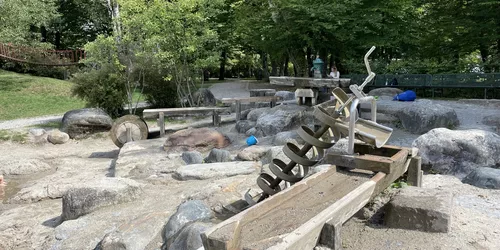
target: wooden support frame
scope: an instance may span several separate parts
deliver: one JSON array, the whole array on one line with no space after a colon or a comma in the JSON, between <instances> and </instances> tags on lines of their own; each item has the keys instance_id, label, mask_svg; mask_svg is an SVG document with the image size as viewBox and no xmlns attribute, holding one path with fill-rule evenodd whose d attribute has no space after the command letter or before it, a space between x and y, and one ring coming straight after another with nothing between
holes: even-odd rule
<instances>
[{"instance_id":1,"label":"wooden support frame","mask_svg":"<svg viewBox=\"0 0 500 250\"><path fill-rule=\"evenodd\" d=\"M241 104L244 103L268 102L270 102L270 106L271 108L275 106L277 102L277 101L281 100L281 97L277 96L258 96L260 97L239 98L223 98L221 101L222 104L228 104L235 103L235 107L236 119L237 121L241 120Z\"/></svg>"},{"instance_id":2,"label":"wooden support frame","mask_svg":"<svg viewBox=\"0 0 500 250\"><path fill-rule=\"evenodd\" d=\"M389 173L378 172L366 181L361 183L353 190L323 210L289 233L271 237L266 240L259 240L248 249L272 249L277 250L288 249L292 250L312 249L320 243L334 249L341 249L341 242L340 238L342 225L360 209L367 204L369 200L381 192L407 171L411 162L416 161L412 149L402 148L406 155L399 155L403 159L398 159L399 165L394 167ZM315 174L306 179L229 219L206 231L202 236L204 246L206 250L231 250L248 248L248 242L244 247L240 241L243 236L242 228L249 227L249 221L258 220L266 216L272 211L279 211L284 203L296 198L318 183L335 177L336 168L334 167Z\"/></svg>"},{"instance_id":3,"label":"wooden support frame","mask_svg":"<svg viewBox=\"0 0 500 250\"><path fill-rule=\"evenodd\" d=\"M227 111L227 108L215 107L193 107L191 108L177 108L155 109L145 109L142 114L158 114L159 118L158 119L158 125L160 128L160 135L162 138L165 134L165 117L181 116L186 115L212 115L213 125L216 126L220 126L221 120L220 113Z\"/></svg>"}]
</instances>

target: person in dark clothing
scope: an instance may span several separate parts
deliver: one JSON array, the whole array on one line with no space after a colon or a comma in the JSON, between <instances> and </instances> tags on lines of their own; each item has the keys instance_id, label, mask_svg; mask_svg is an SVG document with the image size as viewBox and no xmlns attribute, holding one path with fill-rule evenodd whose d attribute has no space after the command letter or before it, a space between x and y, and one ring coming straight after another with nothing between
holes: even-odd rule
<instances>
[{"instance_id":1,"label":"person in dark clothing","mask_svg":"<svg viewBox=\"0 0 500 250\"><path fill-rule=\"evenodd\" d=\"M392 82L389 83L389 86L397 86L398 84L398 82L396 78L392 78L394 79L390 81Z\"/></svg>"}]
</instances>

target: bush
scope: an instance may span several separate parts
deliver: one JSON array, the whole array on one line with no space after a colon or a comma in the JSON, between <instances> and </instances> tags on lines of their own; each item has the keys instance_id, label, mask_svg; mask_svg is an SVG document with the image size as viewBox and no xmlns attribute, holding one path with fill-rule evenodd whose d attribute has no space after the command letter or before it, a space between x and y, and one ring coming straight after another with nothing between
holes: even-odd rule
<instances>
[{"instance_id":1,"label":"bush","mask_svg":"<svg viewBox=\"0 0 500 250\"><path fill-rule=\"evenodd\" d=\"M144 94L146 101L154 107L159 108L172 108L177 106L178 102L177 94L175 84L170 81L166 81L162 76L157 76L149 74L146 78L146 83L144 87Z\"/></svg>"},{"instance_id":2,"label":"bush","mask_svg":"<svg viewBox=\"0 0 500 250\"><path fill-rule=\"evenodd\" d=\"M102 66L100 69L91 69L88 71L75 74L71 80L76 85L73 89L73 94L85 100L88 107L97 107L102 109L112 117L117 117L122 113L124 104L126 103L127 92L125 86L125 79L119 70L115 69L110 63Z\"/></svg>"}]
</instances>

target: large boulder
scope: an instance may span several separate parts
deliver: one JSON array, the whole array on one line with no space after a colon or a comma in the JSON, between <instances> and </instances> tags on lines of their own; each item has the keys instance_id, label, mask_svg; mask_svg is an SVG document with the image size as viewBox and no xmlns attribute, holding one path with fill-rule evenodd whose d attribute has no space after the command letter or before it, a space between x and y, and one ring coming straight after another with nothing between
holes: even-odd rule
<instances>
[{"instance_id":1,"label":"large boulder","mask_svg":"<svg viewBox=\"0 0 500 250\"><path fill-rule=\"evenodd\" d=\"M52 130L48 135L47 140L53 144L63 144L69 141L69 135L66 133L62 132L58 130Z\"/></svg>"},{"instance_id":2,"label":"large boulder","mask_svg":"<svg viewBox=\"0 0 500 250\"><path fill-rule=\"evenodd\" d=\"M174 178L185 181L190 180L219 179L239 175L246 175L251 174L257 171L261 166L259 162L243 161L241 162L225 162L213 163L197 164L182 166L177 169L173 175Z\"/></svg>"},{"instance_id":3,"label":"large boulder","mask_svg":"<svg viewBox=\"0 0 500 250\"><path fill-rule=\"evenodd\" d=\"M62 131L68 134L70 138L83 138L90 134L109 131L112 127L113 121L109 115L101 109L93 108L86 108L84 109L73 110L64 114L62 120L62 124L61 131Z\"/></svg>"},{"instance_id":4,"label":"large boulder","mask_svg":"<svg viewBox=\"0 0 500 250\"><path fill-rule=\"evenodd\" d=\"M182 230L185 226L191 223L199 221L206 221L210 220L213 216L211 209L203 202L199 200L192 200L184 203L180 205L177 209L176 213L171 216L166 224L162 235L164 243L161 249L170 249L170 246L174 241L176 237Z\"/></svg>"},{"instance_id":5,"label":"large boulder","mask_svg":"<svg viewBox=\"0 0 500 250\"><path fill-rule=\"evenodd\" d=\"M385 88L379 88L371 90L368 94L370 96L389 96L393 97L398 94L402 93L403 91L397 88L383 87Z\"/></svg>"},{"instance_id":6,"label":"large boulder","mask_svg":"<svg viewBox=\"0 0 500 250\"><path fill-rule=\"evenodd\" d=\"M192 164L199 164L203 163L203 157L200 152L194 151L188 151L182 153L181 157L187 165Z\"/></svg>"},{"instance_id":7,"label":"large boulder","mask_svg":"<svg viewBox=\"0 0 500 250\"><path fill-rule=\"evenodd\" d=\"M258 108L250 111L247 116L247 120L253 121L257 121L260 116L265 113L270 112L268 111L272 109L270 108Z\"/></svg>"},{"instance_id":8,"label":"large boulder","mask_svg":"<svg viewBox=\"0 0 500 250\"><path fill-rule=\"evenodd\" d=\"M479 167L498 167L500 164L500 135L491 132L479 130L461 130L455 131L444 128L436 128L419 137L413 142L412 146L418 148L422 159L422 164L424 167L431 168L443 174L451 174L461 178L465 177L475 169Z\"/></svg>"},{"instance_id":9,"label":"large boulder","mask_svg":"<svg viewBox=\"0 0 500 250\"><path fill-rule=\"evenodd\" d=\"M213 148L224 148L230 144L230 140L226 136L219 132L213 129L207 128L191 128L176 132L168 137L164 144L164 149L167 151L192 151L190 150L207 151Z\"/></svg>"},{"instance_id":10,"label":"large boulder","mask_svg":"<svg viewBox=\"0 0 500 250\"><path fill-rule=\"evenodd\" d=\"M226 162L230 162L232 159L231 154L230 152L226 150L218 149L215 148L211 150L207 158L205 158L204 162L207 163Z\"/></svg>"},{"instance_id":11,"label":"large boulder","mask_svg":"<svg viewBox=\"0 0 500 250\"><path fill-rule=\"evenodd\" d=\"M126 244L124 243L122 238L121 237L120 232L114 231L113 232L107 233L104 237L98 244L94 250L127 250Z\"/></svg>"},{"instance_id":12,"label":"large boulder","mask_svg":"<svg viewBox=\"0 0 500 250\"><path fill-rule=\"evenodd\" d=\"M500 169L496 169L487 167L483 167L481 168L477 168L464 178L463 182L471 185L483 188L492 189L500 189Z\"/></svg>"},{"instance_id":13,"label":"large boulder","mask_svg":"<svg viewBox=\"0 0 500 250\"><path fill-rule=\"evenodd\" d=\"M135 181L130 179L116 178L106 178L94 181L86 184L85 187L71 188L67 193L63 195L62 202L62 220L71 220L92 212L102 207L118 204L131 201L137 198L142 192L142 185Z\"/></svg>"},{"instance_id":14,"label":"large boulder","mask_svg":"<svg viewBox=\"0 0 500 250\"><path fill-rule=\"evenodd\" d=\"M274 138L273 143L273 144L277 146L284 145L289 142L291 142L295 144L304 144L304 140L298 135L297 131L286 131L278 133Z\"/></svg>"},{"instance_id":15,"label":"large boulder","mask_svg":"<svg viewBox=\"0 0 500 250\"><path fill-rule=\"evenodd\" d=\"M236 122L235 129L240 133L244 133L250 129L250 128L255 127L256 123L255 121L247 120L241 120Z\"/></svg>"},{"instance_id":16,"label":"large boulder","mask_svg":"<svg viewBox=\"0 0 500 250\"><path fill-rule=\"evenodd\" d=\"M158 139L154 139L135 141L126 143L120 150L115 166L110 169L110 176L121 177L146 178L159 173L173 173L177 167L185 164L180 153L171 153L165 152L163 145L165 141L164 137Z\"/></svg>"},{"instance_id":17,"label":"large boulder","mask_svg":"<svg viewBox=\"0 0 500 250\"><path fill-rule=\"evenodd\" d=\"M173 241L171 245L169 246L168 250L197 250L202 247L203 247L203 243L201 238L201 234L205 232L208 229L215 225L211 223L197 222L188 225L183 228L178 235Z\"/></svg>"},{"instance_id":18,"label":"large boulder","mask_svg":"<svg viewBox=\"0 0 500 250\"><path fill-rule=\"evenodd\" d=\"M246 148L241 151L237 154L237 158L241 160L248 161L257 161L259 160L267 153L268 149L267 147L257 146L258 145L253 145L251 146Z\"/></svg>"},{"instance_id":19,"label":"large boulder","mask_svg":"<svg viewBox=\"0 0 500 250\"><path fill-rule=\"evenodd\" d=\"M49 170L53 168L47 163L39 159L13 159L11 160L3 161L0 165L0 174L9 175L27 175L42 172Z\"/></svg>"},{"instance_id":20,"label":"large boulder","mask_svg":"<svg viewBox=\"0 0 500 250\"><path fill-rule=\"evenodd\" d=\"M279 105L260 115L257 121L256 125L256 129L262 131L263 135L266 136L276 135L277 133L291 129L299 124L300 124L301 120L305 113L306 107L294 105Z\"/></svg>"},{"instance_id":21,"label":"large boulder","mask_svg":"<svg viewBox=\"0 0 500 250\"><path fill-rule=\"evenodd\" d=\"M392 199L388 206L385 221L386 225L393 228L398 228L431 232L441 232L445 233L450 231L451 225L451 216L453 201L453 197L452 193L443 191L436 189L425 189L414 187L407 187Z\"/></svg>"},{"instance_id":22,"label":"large boulder","mask_svg":"<svg viewBox=\"0 0 500 250\"><path fill-rule=\"evenodd\" d=\"M496 127L497 131L500 132L500 114L496 114L492 115L489 115L484 117L482 121L483 124L490 126Z\"/></svg>"},{"instance_id":23,"label":"large boulder","mask_svg":"<svg viewBox=\"0 0 500 250\"><path fill-rule=\"evenodd\" d=\"M417 134L422 134L427 132L435 128L454 128L459 125L459 121L456 113L454 109L438 104L434 104L430 105L427 103L416 102L404 108L398 112L398 116L402 124L403 128L412 133Z\"/></svg>"},{"instance_id":24,"label":"large boulder","mask_svg":"<svg viewBox=\"0 0 500 250\"><path fill-rule=\"evenodd\" d=\"M193 93L193 99L197 104L199 101L200 106L213 106L216 104L216 100L214 96L210 90L206 88L202 88Z\"/></svg>"}]
</instances>

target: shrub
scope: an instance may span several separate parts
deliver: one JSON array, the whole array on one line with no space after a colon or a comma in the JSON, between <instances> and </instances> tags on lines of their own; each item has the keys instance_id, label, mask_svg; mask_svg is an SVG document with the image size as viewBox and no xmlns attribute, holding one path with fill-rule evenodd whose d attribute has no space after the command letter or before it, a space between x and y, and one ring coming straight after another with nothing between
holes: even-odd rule
<instances>
[{"instance_id":1,"label":"shrub","mask_svg":"<svg viewBox=\"0 0 500 250\"><path fill-rule=\"evenodd\" d=\"M154 107L159 108L169 108L176 107L178 103L177 96L178 96L176 90L175 84L170 81L166 81L163 77L158 75L148 74L144 88L144 93L146 101Z\"/></svg>"},{"instance_id":2,"label":"shrub","mask_svg":"<svg viewBox=\"0 0 500 250\"><path fill-rule=\"evenodd\" d=\"M107 64L98 69L91 69L88 71L75 74L71 80L75 85L73 89L73 94L85 100L88 107L97 107L102 109L112 117L117 117L123 112L123 106L126 102L127 95L125 86L125 79L119 70L118 70L110 64Z\"/></svg>"}]
</instances>

